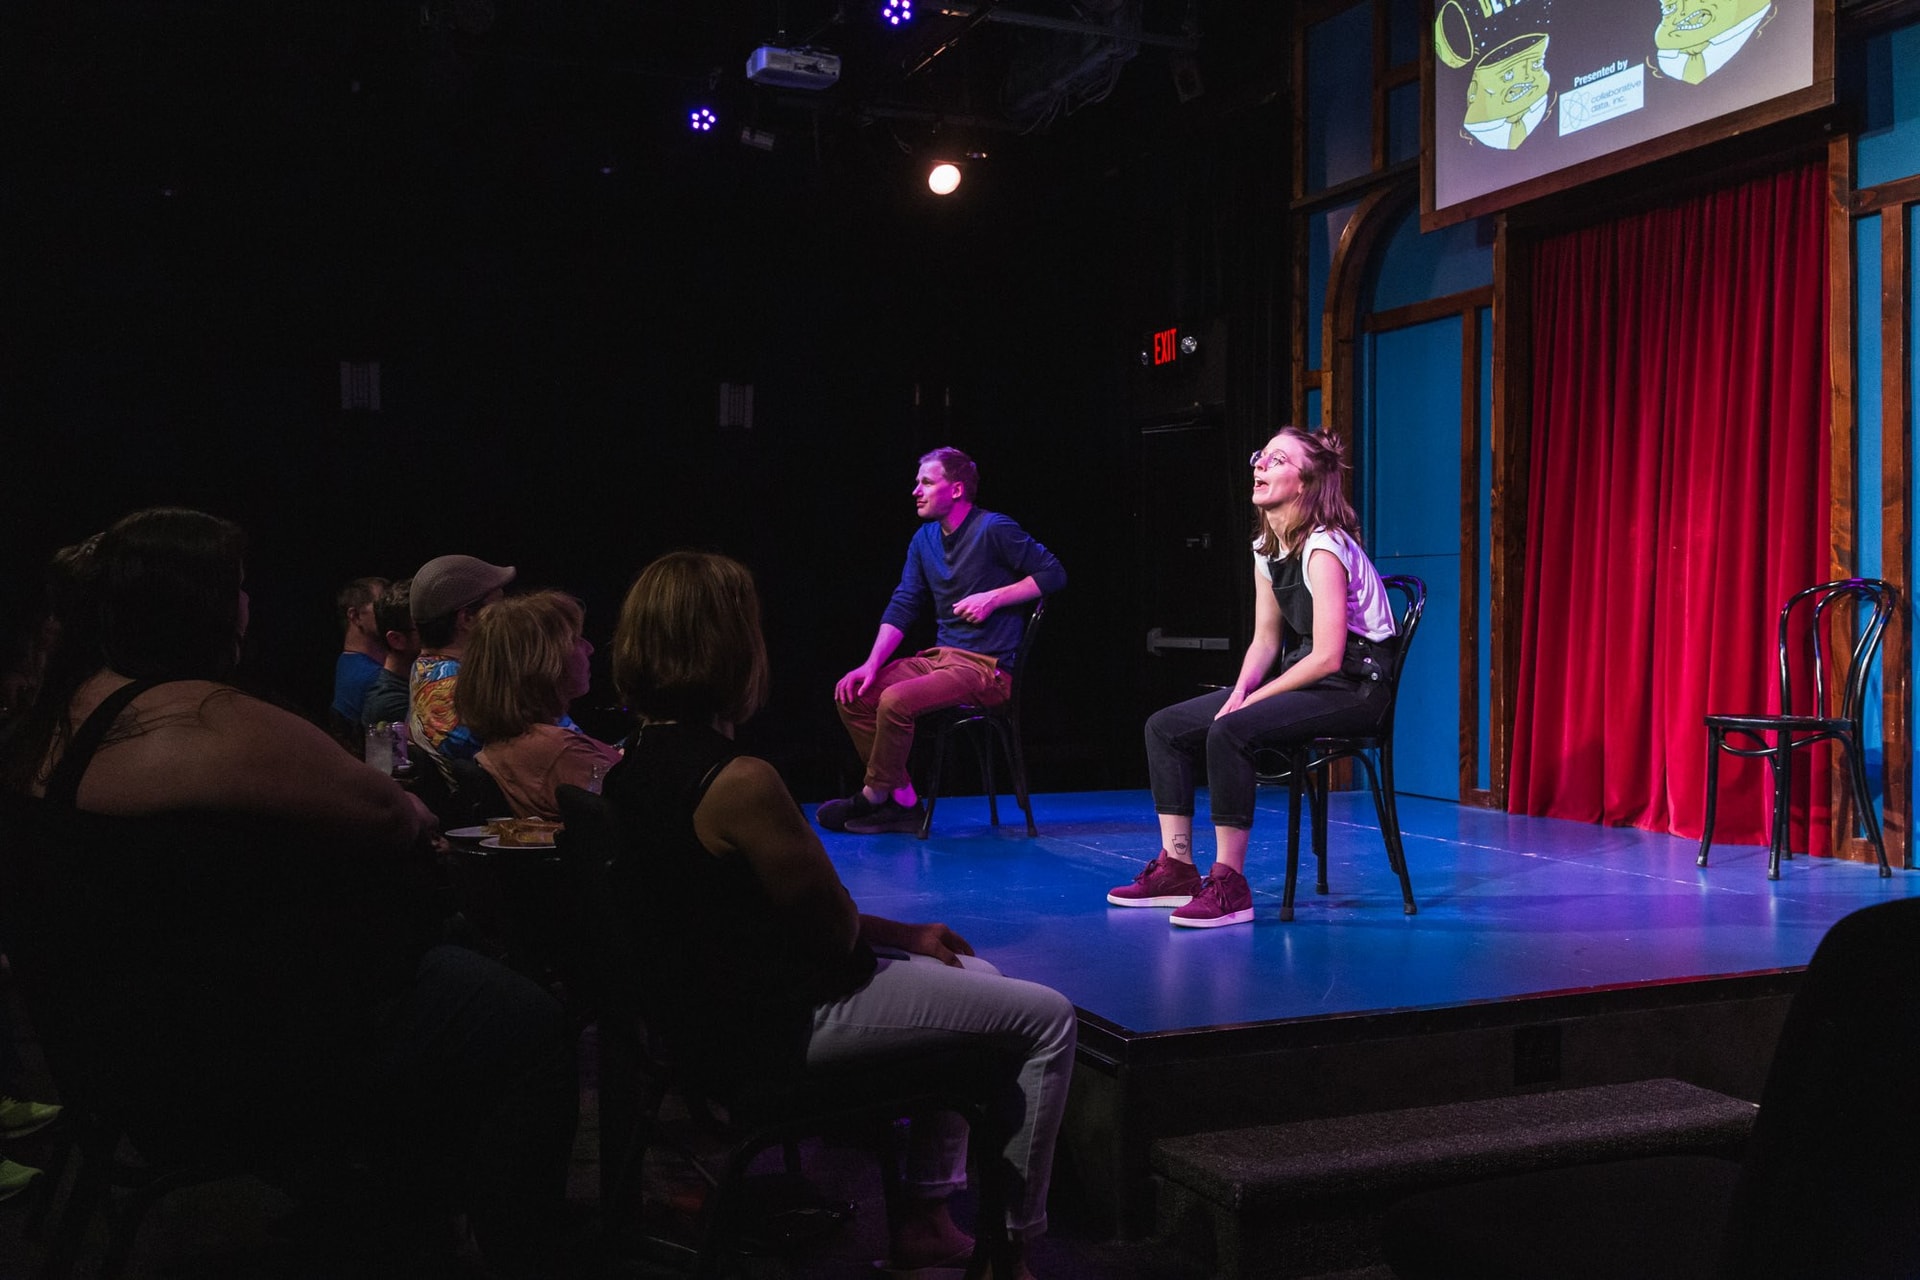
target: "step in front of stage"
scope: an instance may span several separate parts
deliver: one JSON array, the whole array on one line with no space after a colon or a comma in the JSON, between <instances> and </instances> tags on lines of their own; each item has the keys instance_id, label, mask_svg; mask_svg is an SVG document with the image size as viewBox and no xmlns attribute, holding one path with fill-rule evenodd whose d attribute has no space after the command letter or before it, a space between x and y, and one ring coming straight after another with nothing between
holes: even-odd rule
<instances>
[{"instance_id":1,"label":"step in front of stage","mask_svg":"<svg viewBox=\"0 0 1920 1280\"><path fill-rule=\"evenodd\" d=\"M1316 1233L1316 1252L1293 1263L1256 1256L1261 1248L1288 1239L1285 1213L1254 1196L1261 1227L1254 1235L1230 1233L1223 1249L1213 1209L1197 1214L1193 1189L1155 1176L1155 1143L1205 1134L1240 1133L1240 1145L1274 1140L1273 1127L1501 1099L1523 1117L1530 1094L1675 1080L1720 1100L1722 1122L1756 1102L1799 973L1771 972L1749 976L1568 993L1480 1004L1135 1035L1085 1013L1056 1195L1071 1198L1063 1208L1117 1237L1138 1239L1179 1228L1196 1250L1221 1249L1222 1274L1301 1276L1375 1263L1364 1219L1380 1210L1374 1195L1346 1212L1322 1198L1297 1224ZM1692 1151L1715 1147L1724 1134L1679 1143ZM1181 1144L1189 1163L1207 1145ZM1279 1182L1290 1177L1280 1152Z\"/></svg>"}]
</instances>

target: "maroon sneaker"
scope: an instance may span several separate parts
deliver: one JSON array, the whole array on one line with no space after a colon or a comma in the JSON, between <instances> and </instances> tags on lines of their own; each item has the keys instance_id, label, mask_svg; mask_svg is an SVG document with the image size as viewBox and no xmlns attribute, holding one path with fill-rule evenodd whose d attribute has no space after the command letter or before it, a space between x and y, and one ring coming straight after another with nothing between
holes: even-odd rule
<instances>
[{"instance_id":1,"label":"maroon sneaker","mask_svg":"<svg viewBox=\"0 0 1920 1280\"><path fill-rule=\"evenodd\" d=\"M1200 889L1203 881L1193 863L1176 860L1162 850L1130 884L1113 889L1107 896L1108 904L1125 907L1185 907Z\"/></svg>"},{"instance_id":2,"label":"maroon sneaker","mask_svg":"<svg viewBox=\"0 0 1920 1280\"><path fill-rule=\"evenodd\" d=\"M1240 872L1216 862L1206 880L1197 889L1191 902L1175 910L1170 917L1170 924L1177 926L1204 928L1220 927L1251 921L1254 914L1249 883Z\"/></svg>"}]
</instances>

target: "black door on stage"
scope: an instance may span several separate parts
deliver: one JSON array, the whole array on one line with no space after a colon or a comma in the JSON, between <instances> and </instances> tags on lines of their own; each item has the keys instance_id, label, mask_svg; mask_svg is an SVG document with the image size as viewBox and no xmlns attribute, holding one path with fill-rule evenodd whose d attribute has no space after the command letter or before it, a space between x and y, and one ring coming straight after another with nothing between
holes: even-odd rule
<instances>
[{"instance_id":1,"label":"black door on stage","mask_svg":"<svg viewBox=\"0 0 1920 1280\"><path fill-rule=\"evenodd\" d=\"M1134 564L1138 566L1137 627L1127 641L1139 658L1137 694L1142 714L1204 691L1204 685L1231 683L1245 649L1250 623L1249 505L1244 458L1236 459L1231 434L1216 412L1186 423L1136 427L1137 485Z\"/></svg>"}]
</instances>

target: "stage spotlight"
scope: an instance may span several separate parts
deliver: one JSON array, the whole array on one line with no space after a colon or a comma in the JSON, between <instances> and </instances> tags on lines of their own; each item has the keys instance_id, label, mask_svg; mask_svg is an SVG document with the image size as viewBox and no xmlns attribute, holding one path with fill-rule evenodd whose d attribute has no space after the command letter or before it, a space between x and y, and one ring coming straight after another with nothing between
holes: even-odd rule
<instances>
[{"instance_id":1,"label":"stage spotlight","mask_svg":"<svg viewBox=\"0 0 1920 1280\"><path fill-rule=\"evenodd\" d=\"M898 27L912 21L913 17L912 0L885 0L880 12L883 20L892 26Z\"/></svg>"},{"instance_id":2,"label":"stage spotlight","mask_svg":"<svg viewBox=\"0 0 1920 1280\"><path fill-rule=\"evenodd\" d=\"M934 194L945 196L954 192L961 183L961 173L958 166L949 162L942 162L933 166L928 175L927 185Z\"/></svg>"},{"instance_id":3,"label":"stage spotlight","mask_svg":"<svg viewBox=\"0 0 1920 1280\"><path fill-rule=\"evenodd\" d=\"M689 121L690 128L695 132L706 133L711 132L717 122L717 117L711 109L706 107L697 107L690 112Z\"/></svg>"}]
</instances>

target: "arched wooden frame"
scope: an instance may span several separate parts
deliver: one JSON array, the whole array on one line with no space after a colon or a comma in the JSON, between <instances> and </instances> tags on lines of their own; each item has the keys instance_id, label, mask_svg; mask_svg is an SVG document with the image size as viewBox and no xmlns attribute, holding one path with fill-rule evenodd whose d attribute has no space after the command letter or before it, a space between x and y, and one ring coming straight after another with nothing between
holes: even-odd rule
<instances>
[{"instance_id":1,"label":"arched wooden frame","mask_svg":"<svg viewBox=\"0 0 1920 1280\"><path fill-rule=\"evenodd\" d=\"M1415 203L1417 189L1411 182L1397 182L1374 189L1355 206L1331 257L1322 323L1321 427L1358 449L1358 344L1364 333L1458 314L1462 323L1461 478L1462 543L1460 560L1462 600L1477 602L1481 563L1492 560L1492 599L1489 716L1489 787L1477 787L1480 668L1477 610L1463 607L1460 620L1458 797L1464 803L1495 807L1505 804L1510 634L1515 611L1503 605L1519 582L1520 539L1510 526L1517 510L1524 518L1524 464L1515 462L1511 453L1513 434L1503 423L1512 405L1525 399L1505 382L1525 366L1502 348L1505 289L1495 286L1410 306L1388 315L1370 316L1365 311L1367 285L1390 232ZM1490 307L1494 315L1492 529L1478 529L1480 348L1477 314ZM1508 256L1504 220L1495 250L1496 282L1505 273Z\"/></svg>"}]
</instances>

